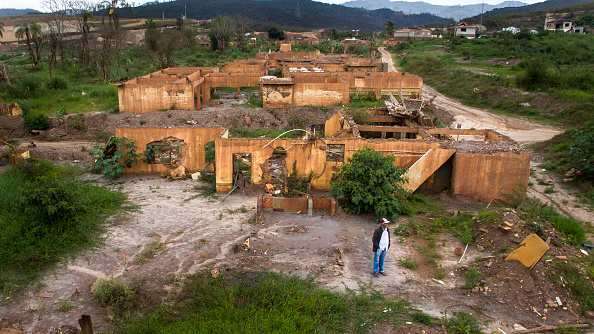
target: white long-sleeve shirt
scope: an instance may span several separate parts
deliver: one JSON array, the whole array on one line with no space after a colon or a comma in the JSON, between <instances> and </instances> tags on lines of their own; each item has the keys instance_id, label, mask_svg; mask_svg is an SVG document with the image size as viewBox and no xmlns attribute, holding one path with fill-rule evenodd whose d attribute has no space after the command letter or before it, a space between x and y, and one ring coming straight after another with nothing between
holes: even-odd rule
<instances>
[{"instance_id":1,"label":"white long-sleeve shirt","mask_svg":"<svg viewBox=\"0 0 594 334\"><path fill-rule=\"evenodd\" d=\"M387 250L389 245L389 237L387 228L385 228L382 233L381 240L380 238L379 245L379 249L380 251Z\"/></svg>"}]
</instances>

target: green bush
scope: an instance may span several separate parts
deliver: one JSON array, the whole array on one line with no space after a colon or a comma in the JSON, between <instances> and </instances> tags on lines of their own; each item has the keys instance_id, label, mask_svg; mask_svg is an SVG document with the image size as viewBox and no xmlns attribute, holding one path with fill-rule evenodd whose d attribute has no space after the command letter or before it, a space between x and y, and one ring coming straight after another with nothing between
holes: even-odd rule
<instances>
[{"instance_id":1,"label":"green bush","mask_svg":"<svg viewBox=\"0 0 594 334\"><path fill-rule=\"evenodd\" d=\"M41 87L39 79L35 77L31 76L27 76L17 81L17 82L12 85L7 86L8 92L12 97L17 98L27 99L32 98L38 95Z\"/></svg>"},{"instance_id":2,"label":"green bush","mask_svg":"<svg viewBox=\"0 0 594 334\"><path fill-rule=\"evenodd\" d=\"M478 320L470 314L462 312L455 312L452 318L447 319L446 325L447 333L450 334L482 334Z\"/></svg>"},{"instance_id":3,"label":"green bush","mask_svg":"<svg viewBox=\"0 0 594 334\"><path fill-rule=\"evenodd\" d=\"M210 141L205 144L205 161L209 164L214 164L215 162L216 157L215 154L215 143L214 141Z\"/></svg>"},{"instance_id":4,"label":"green bush","mask_svg":"<svg viewBox=\"0 0 594 334\"><path fill-rule=\"evenodd\" d=\"M51 90L63 90L67 88L68 88L68 84L66 80L64 78L60 77L52 77L47 83L47 88Z\"/></svg>"},{"instance_id":5,"label":"green bush","mask_svg":"<svg viewBox=\"0 0 594 334\"><path fill-rule=\"evenodd\" d=\"M409 195L401 185L406 181L402 178L406 170L395 166L393 156L385 156L380 153L369 148L365 148L355 152L351 160L342 166L331 182L331 192L345 211L355 214L364 214L373 213L378 217L385 217L391 219L400 214L408 213L406 202Z\"/></svg>"},{"instance_id":6,"label":"green bush","mask_svg":"<svg viewBox=\"0 0 594 334\"><path fill-rule=\"evenodd\" d=\"M104 188L81 182L76 176L80 173L76 169L60 167L47 162L34 160L10 168L0 175L0 232L0 269L0 297L10 294L35 280L41 271L65 257L89 246L96 244L106 216L115 213L124 202L124 197L121 193L112 192Z\"/></svg>"},{"instance_id":7,"label":"green bush","mask_svg":"<svg viewBox=\"0 0 594 334\"><path fill-rule=\"evenodd\" d=\"M23 116L25 127L30 130L45 130L49 128L49 119L47 115L37 111L23 110Z\"/></svg>"},{"instance_id":8,"label":"green bush","mask_svg":"<svg viewBox=\"0 0 594 334\"><path fill-rule=\"evenodd\" d=\"M97 146L92 149L90 153L94 159L93 171L97 173L101 173L105 176L111 178L118 178L124 173L125 169L130 167L137 162L139 154L136 151L136 146L134 142L126 138L111 136L104 146Z\"/></svg>"},{"instance_id":9,"label":"green bush","mask_svg":"<svg viewBox=\"0 0 594 334\"><path fill-rule=\"evenodd\" d=\"M545 88L557 86L560 82L560 74L549 62L542 58L532 58L521 63L520 67L523 68L523 72L517 78L518 85L529 90L535 90L541 88Z\"/></svg>"},{"instance_id":10,"label":"green bush","mask_svg":"<svg viewBox=\"0 0 594 334\"><path fill-rule=\"evenodd\" d=\"M569 135L572 141L569 147L568 156L570 166L580 171L583 175L586 178L594 181L594 122L583 128L571 130Z\"/></svg>"},{"instance_id":11,"label":"green bush","mask_svg":"<svg viewBox=\"0 0 594 334\"><path fill-rule=\"evenodd\" d=\"M116 279L110 279L98 278L92 286L91 291L96 301L103 306L111 306L117 311L122 311L128 308L133 304L134 296L134 291L123 282Z\"/></svg>"}]
</instances>

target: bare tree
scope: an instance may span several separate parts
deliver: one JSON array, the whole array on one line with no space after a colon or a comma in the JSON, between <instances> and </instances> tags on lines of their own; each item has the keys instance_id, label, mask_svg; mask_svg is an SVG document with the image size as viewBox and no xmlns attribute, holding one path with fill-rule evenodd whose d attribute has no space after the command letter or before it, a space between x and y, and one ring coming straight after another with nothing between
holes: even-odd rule
<instances>
[{"instance_id":1,"label":"bare tree","mask_svg":"<svg viewBox=\"0 0 594 334\"><path fill-rule=\"evenodd\" d=\"M77 29L80 35L79 44L80 42L79 55L79 63L82 65L88 65L90 61L89 35L91 31L89 21L92 17L92 13L95 6L91 0L63 0L68 2L69 12L76 21Z\"/></svg>"},{"instance_id":2,"label":"bare tree","mask_svg":"<svg viewBox=\"0 0 594 334\"><path fill-rule=\"evenodd\" d=\"M59 59L62 63L64 60L64 36L69 18L68 17L70 13L70 0L43 0L42 5L48 12L50 16L50 20L48 22L48 35L50 46L50 52L49 59L54 61L54 65Z\"/></svg>"},{"instance_id":3,"label":"bare tree","mask_svg":"<svg viewBox=\"0 0 594 334\"><path fill-rule=\"evenodd\" d=\"M228 17L220 16L214 19L210 25L210 35L212 43L213 49L224 50L228 42L231 41L237 30L234 20Z\"/></svg>"},{"instance_id":4,"label":"bare tree","mask_svg":"<svg viewBox=\"0 0 594 334\"><path fill-rule=\"evenodd\" d=\"M27 45L33 65L36 67L38 67L40 59L41 50L43 38L41 26L36 23L24 23L24 24L17 26L15 33L16 38L20 40L24 39Z\"/></svg>"},{"instance_id":5,"label":"bare tree","mask_svg":"<svg viewBox=\"0 0 594 334\"><path fill-rule=\"evenodd\" d=\"M0 23L0 38L3 38L4 29L4 25L1 21Z\"/></svg>"},{"instance_id":6,"label":"bare tree","mask_svg":"<svg viewBox=\"0 0 594 334\"><path fill-rule=\"evenodd\" d=\"M103 79L107 81L110 75L113 59L118 55L120 44L119 37L120 30L119 23L119 19L117 11L118 7L118 0L111 0L109 1L105 1L100 4L104 9L104 14L101 19L102 24L100 29L101 45L97 55L97 63Z\"/></svg>"}]
</instances>

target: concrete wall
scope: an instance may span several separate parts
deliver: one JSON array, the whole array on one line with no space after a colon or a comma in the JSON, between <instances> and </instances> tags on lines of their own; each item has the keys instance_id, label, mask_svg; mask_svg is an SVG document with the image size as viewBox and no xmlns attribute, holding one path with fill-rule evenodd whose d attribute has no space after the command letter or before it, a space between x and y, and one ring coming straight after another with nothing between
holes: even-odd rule
<instances>
[{"instance_id":1,"label":"concrete wall","mask_svg":"<svg viewBox=\"0 0 594 334\"><path fill-rule=\"evenodd\" d=\"M350 101L350 91L348 85L343 83L295 83L293 91L293 104L296 106L330 106L342 104L348 104Z\"/></svg>"},{"instance_id":2,"label":"concrete wall","mask_svg":"<svg viewBox=\"0 0 594 334\"><path fill-rule=\"evenodd\" d=\"M520 153L507 152L487 154L481 153L466 153L458 151L454 157L451 188L453 194L466 196L483 201L488 202L495 200L505 201L511 199L508 197L516 192L525 193L528 185L528 180L530 172L530 154L526 152Z\"/></svg>"},{"instance_id":3,"label":"concrete wall","mask_svg":"<svg viewBox=\"0 0 594 334\"><path fill-rule=\"evenodd\" d=\"M140 80L137 84L126 84L118 87L119 108L120 112L129 112L140 113L164 110L176 109L183 110L196 110L194 87L190 84L164 84L153 79Z\"/></svg>"},{"instance_id":4,"label":"concrete wall","mask_svg":"<svg viewBox=\"0 0 594 334\"><path fill-rule=\"evenodd\" d=\"M262 84L261 89L261 94L263 106L267 108L279 108L291 106L293 103L293 84L282 85L278 84Z\"/></svg>"},{"instance_id":5,"label":"concrete wall","mask_svg":"<svg viewBox=\"0 0 594 334\"><path fill-rule=\"evenodd\" d=\"M168 171L168 166L160 164L149 164L144 161L144 154L147 144L167 138L172 137L183 140L184 144L183 155L180 164L184 166L187 171L196 171L204 169L205 165L205 152L204 145L210 141L213 141L221 136L225 129L221 128L116 128L115 136L124 137L133 140L136 144L137 152L140 153L141 158L133 167L126 170L127 173L135 174L136 173L162 173Z\"/></svg>"},{"instance_id":6,"label":"concrete wall","mask_svg":"<svg viewBox=\"0 0 594 334\"><path fill-rule=\"evenodd\" d=\"M356 151L363 147L370 147L380 152L395 156L395 164L406 169L410 166L432 147L438 147L440 144L412 141L380 140L368 140L356 138L342 138L313 141L307 141L295 139L285 139L277 140L270 144L270 139L248 139L236 138L226 139L220 138L215 141L216 151L216 167L217 191L224 192L228 191L232 188L233 166L233 153L250 153L252 157L251 183L258 184L262 183L264 171L261 169L265 162L269 158L276 147L283 147L287 152L286 164L291 174L295 165L297 175L305 177L312 174L312 187L321 190L328 190L332 176L343 162L327 161L326 156L326 144L344 144L344 157L345 161L351 158Z\"/></svg>"}]
</instances>

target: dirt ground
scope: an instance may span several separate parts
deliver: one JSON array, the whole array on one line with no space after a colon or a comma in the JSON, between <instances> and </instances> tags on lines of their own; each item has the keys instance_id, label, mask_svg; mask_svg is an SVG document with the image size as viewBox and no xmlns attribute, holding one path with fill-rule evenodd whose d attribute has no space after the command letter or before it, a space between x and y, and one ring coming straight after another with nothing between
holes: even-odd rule
<instances>
[{"instance_id":1,"label":"dirt ground","mask_svg":"<svg viewBox=\"0 0 594 334\"><path fill-rule=\"evenodd\" d=\"M401 258L419 259L419 239L394 237L386 264L388 277L373 278L371 274L371 235L376 226L370 217L359 217L342 214L332 217L299 215L269 211L261 224L248 223L255 212L256 197L237 194L224 199L199 197L194 189L198 183L190 180L170 181L157 177L129 177L108 186L124 191L138 210L111 218L103 246L85 252L59 265L23 294L0 306L0 325L20 327L27 333L46 333L49 329L65 325L75 326L80 314L90 314L98 332L110 329L110 312L93 301L90 288L98 277L119 277L137 289L139 295L146 305L156 305L177 292L183 277L204 270L267 270L305 277L312 277L323 286L337 291L375 289L387 295L404 298L420 309L436 317L442 317L444 312L464 311L474 313L493 330L500 328L508 333L517 322L529 328L545 323L554 324L558 321L575 322L577 317L569 310L551 309L546 320L530 309L533 305L542 313L547 301L559 296L565 301L569 298L551 286L539 287L543 279L530 278L544 270L540 267L533 272L514 263L504 262L500 253L486 261L480 260L495 253L500 247L513 245L514 233L522 237L528 232L520 231L507 235L499 235L496 226L483 235L476 246L470 246L461 264L455 250L464 245L448 235L440 235L437 240L440 256L439 264L445 272L443 284L432 279L433 273L420 261L417 270L403 269L398 263ZM480 261L482 271L489 272L488 278L482 286L489 286L491 290L472 291L461 288L464 283L463 274L468 266L476 261ZM443 197L448 206L459 208L475 207L479 204ZM75 308L66 312L60 311L59 303L64 300L71 301ZM407 224L409 218L403 217L396 224ZM562 249L551 254L571 255ZM104 184L104 179L88 176ZM148 247L154 247L156 251L146 253ZM249 248L242 245L249 239ZM499 293L494 291L505 288L509 289ZM538 265L549 266L548 261Z\"/></svg>"}]
</instances>

